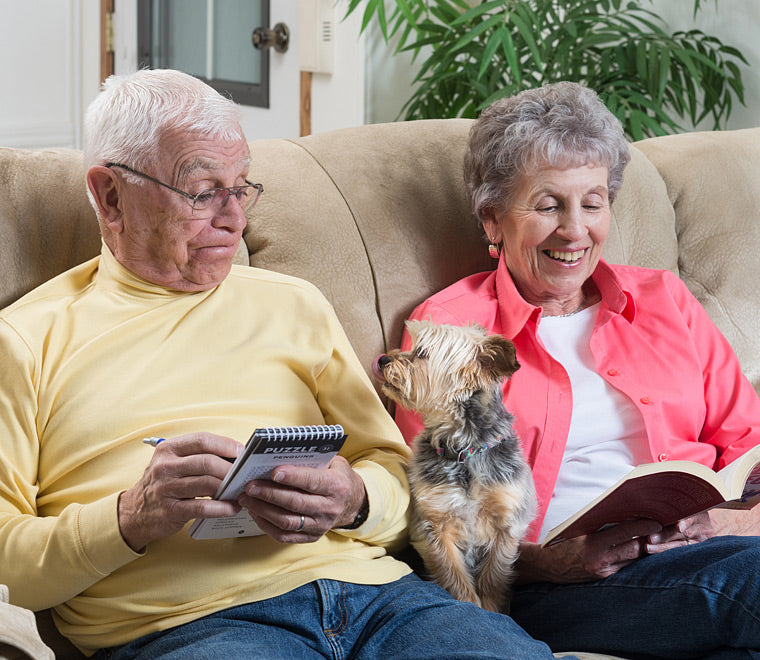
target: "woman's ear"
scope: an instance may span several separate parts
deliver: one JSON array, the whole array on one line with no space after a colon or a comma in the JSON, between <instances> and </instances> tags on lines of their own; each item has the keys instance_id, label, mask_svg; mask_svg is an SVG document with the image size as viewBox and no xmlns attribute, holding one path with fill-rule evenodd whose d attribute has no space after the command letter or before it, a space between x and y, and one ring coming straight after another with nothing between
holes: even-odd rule
<instances>
[{"instance_id":1,"label":"woman's ear","mask_svg":"<svg viewBox=\"0 0 760 660\"><path fill-rule=\"evenodd\" d=\"M487 237L492 244L497 244L502 240L501 227L496 217L495 209L492 207L488 207L481 210L481 222Z\"/></svg>"},{"instance_id":2,"label":"woman's ear","mask_svg":"<svg viewBox=\"0 0 760 660\"><path fill-rule=\"evenodd\" d=\"M123 227L123 223L118 181L113 170L104 166L94 166L89 169L86 176L87 184L100 215L102 221L113 233L120 233Z\"/></svg>"}]
</instances>

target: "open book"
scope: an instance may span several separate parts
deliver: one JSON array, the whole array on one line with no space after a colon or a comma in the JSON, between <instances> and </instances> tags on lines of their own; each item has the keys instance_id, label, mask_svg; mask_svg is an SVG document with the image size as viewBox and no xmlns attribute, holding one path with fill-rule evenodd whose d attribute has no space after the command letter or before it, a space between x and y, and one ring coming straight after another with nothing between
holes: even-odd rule
<instances>
[{"instance_id":1,"label":"open book","mask_svg":"<svg viewBox=\"0 0 760 660\"><path fill-rule=\"evenodd\" d=\"M715 507L749 509L760 501L760 446L756 446L716 473L706 466L695 462L678 460L640 465L564 522L549 531L542 543L544 547L575 537L599 531L609 526L626 521L644 518L656 520L665 527L682 519Z\"/></svg>"},{"instance_id":2,"label":"open book","mask_svg":"<svg viewBox=\"0 0 760 660\"><path fill-rule=\"evenodd\" d=\"M236 500L250 481L257 479L268 479L273 469L279 465L289 464L313 468L324 468L338 452L347 438L340 424L313 426L272 427L256 429L246 444L244 449L234 462L213 498L220 500ZM232 517L196 519L189 529L190 535L196 539L212 539L261 535L262 531L251 518L246 509L242 509L239 513Z\"/></svg>"}]
</instances>

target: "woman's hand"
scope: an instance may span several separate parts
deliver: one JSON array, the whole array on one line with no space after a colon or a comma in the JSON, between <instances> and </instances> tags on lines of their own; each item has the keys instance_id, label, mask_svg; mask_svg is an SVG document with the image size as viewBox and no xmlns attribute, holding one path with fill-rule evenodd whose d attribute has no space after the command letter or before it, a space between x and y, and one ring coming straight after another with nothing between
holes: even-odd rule
<instances>
[{"instance_id":1,"label":"woman's hand","mask_svg":"<svg viewBox=\"0 0 760 660\"><path fill-rule=\"evenodd\" d=\"M646 538L662 531L661 526L656 521L642 519L623 523L597 533L567 540L544 549L538 544L522 543L519 557L516 565L519 576L518 583L524 583L542 581L557 583L573 583L591 581L607 577L635 561L645 553Z\"/></svg>"},{"instance_id":2,"label":"woman's hand","mask_svg":"<svg viewBox=\"0 0 760 660\"><path fill-rule=\"evenodd\" d=\"M276 540L285 543L299 543L314 542L332 528L351 525L365 502L366 494L363 480L342 456L335 456L325 470L285 465L277 467L272 474L272 480L258 480L250 482L238 500L239 504L248 509L250 515L263 531Z\"/></svg>"},{"instance_id":3,"label":"woman's hand","mask_svg":"<svg viewBox=\"0 0 760 660\"><path fill-rule=\"evenodd\" d=\"M756 506L749 510L718 508L712 509L709 513L713 528L716 536L730 535L751 536L756 536L760 534L760 506Z\"/></svg>"},{"instance_id":4,"label":"woman's hand","mask_svg":"<svg viewBox=\"0 0 760 660\"><path fill-rule=\"evenodd\" d=\"M700 542L716 535L708 512L703 512L691 517L683 519L674 525L664 528L659 532L652 534L646 539L645 550L647 554L656 554L672 548Z\"/></svg>"}]
</instances>

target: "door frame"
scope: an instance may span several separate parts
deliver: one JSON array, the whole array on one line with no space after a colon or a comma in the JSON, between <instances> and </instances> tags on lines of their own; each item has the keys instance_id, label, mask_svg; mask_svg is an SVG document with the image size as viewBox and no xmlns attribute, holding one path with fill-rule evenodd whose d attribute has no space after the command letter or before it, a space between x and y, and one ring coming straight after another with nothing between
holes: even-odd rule
<instances>
[{"instance_id":1,"label":"door frame","mask_svg":"<svg viewBox=\"0 0 760 660\"><path fill-rule=\"evenodd\" d=\"M113 22L114 0L100 0L100 81L103 82L106 78L114 73L114 35Z\"/></svg>"}]
</instances>

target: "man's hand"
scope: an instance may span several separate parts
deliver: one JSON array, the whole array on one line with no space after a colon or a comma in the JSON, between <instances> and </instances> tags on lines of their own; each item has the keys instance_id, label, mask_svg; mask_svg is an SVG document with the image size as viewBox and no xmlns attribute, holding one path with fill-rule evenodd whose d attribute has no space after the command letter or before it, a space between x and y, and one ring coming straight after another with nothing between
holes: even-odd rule
<instances>
[{"instance_id":1,"label":"man's hand","mask_svg":"<svg viewBox=\"0 0 760 660\"><path fill-rule=\"evenodd\" d=\"M238 499L239 504L248 509L251 516L263 531L276 540L283 543L303 543L316 541L332 528L351 525L367 497L363 480L342 456L335 456L325 470L285 465L277 467L272 474L272 480L255 480L247 485L245 491Z\"/></svg>"},{"instance_id":2,"label":"man's hand","mask_svg":"<svg viewBox=\"0 0 760 660\"><path fill-rule=\"evenodd\" d=\"M643 519L619 524L606 530L561 542L543 549L539 544L522 543L517 565L520 583L543 581L558 583L573 583L590 581L607 577L635 561L643 554L646 537L661 531L661 526L655 521Z\"/></svg>"},{"instance_id":3,"label":"man's hand","mask_svg":"<svg viewBox=\"0 0 760 660\"><path fill-rule=\"evenodd\" d=\"M241 445L232 439L207 433L195 433L168 439L157 445L140 481L119 496L118 521L122 537L133 550L142 551L149 542L176 533L190 520L201 517L208 518L231 516L240 511L240 506L234 502L198 498L212 498L230 468L230 463L222 457L235 458L241 450Z\"/></svg>"}]
</instances>

